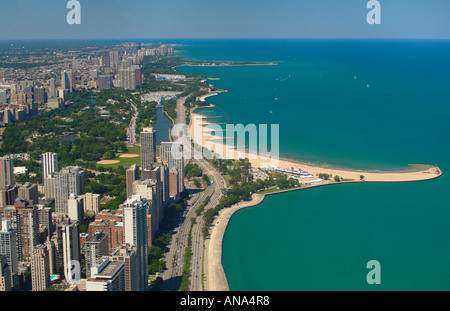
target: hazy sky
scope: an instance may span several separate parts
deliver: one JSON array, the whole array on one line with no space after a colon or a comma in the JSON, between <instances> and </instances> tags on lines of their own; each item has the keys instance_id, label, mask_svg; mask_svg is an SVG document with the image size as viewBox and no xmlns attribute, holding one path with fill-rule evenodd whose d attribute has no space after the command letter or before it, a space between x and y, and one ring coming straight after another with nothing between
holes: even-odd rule
<instances>
[{"instance_id":1,"label":"hazy sky","mask_svg":"<svg viewBox=\"0 0 450 311\"><path fill-rule=\"evenodd\" d=\"M78 0L81 4L81 25L67 25L66 16L69 11L66 7L68 0L0 0L0 40L21 39L78 39L113 38L117 39L138 38L300 38L450 38L450 0L378 0L381 4L381 25L367 25L366 16L369 11L366 7L368 0L157 0Z\"/></svg>"}]
</instances>

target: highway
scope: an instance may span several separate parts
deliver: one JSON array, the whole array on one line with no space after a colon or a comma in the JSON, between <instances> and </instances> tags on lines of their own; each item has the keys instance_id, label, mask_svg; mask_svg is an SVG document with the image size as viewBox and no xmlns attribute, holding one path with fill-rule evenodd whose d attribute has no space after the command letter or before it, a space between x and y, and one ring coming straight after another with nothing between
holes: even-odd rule
<instances>
[{"instance_id":1,"label":"highway","mask_svg":"<svg viewBox=\"0 0 450 311\"><path fill-rule=\"evenodd\" d=\"M226 185L225 181L218 171L211 166L205 159L196 156L191 161L202 169L203 173L207 175L212 184L203 191L194 194L188 201L187 207L181 223L174 231L171 242L166 250L165 261L167 269L161 275L163 282L161 290L168 291L174 291L178 290L181 282L182 272L184 263L183 260L186 248L188 245L188 238L191 227L191 218L198 217L192 227L191 238L192 243L191 247L192 253L190 265L189 288L190 291L200 291L204 290L202 281L204 268L204 241L202 233L203 223L203 213L207 210L216 206L223 195L222 190ZM184 102L186 98L183 98L177 101L177 123L184 123ZM210 198L209 202L205 207L202 213L197 217L195 211L209 196ZM183 143L185 150L192 152L191 141L186 139Z\"/></svg>"}]
</instances>

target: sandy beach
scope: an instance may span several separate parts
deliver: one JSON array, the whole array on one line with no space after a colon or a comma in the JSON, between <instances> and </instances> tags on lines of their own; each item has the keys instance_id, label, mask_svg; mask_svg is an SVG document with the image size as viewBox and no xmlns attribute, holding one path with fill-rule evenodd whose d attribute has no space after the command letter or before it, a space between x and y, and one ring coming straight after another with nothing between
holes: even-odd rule
<instances>
[{"instance_id":1,"label":"sandy beach","mask_svg":"<svg viewBox=\"0 0 450 311\"><path fill-rule=\"evenodd\" d=\"M332 176L338 176L347 180L360 181L360 176L364 176L364 180L368 182L404 182L419 181L431 179L438 177L442 174L441 170L436 166L427 165L411 164L408 169L400 171L371 171L344 169L331 168L316 166L301 162L283 159L271 158L267 156L263 156L253 153L239 151L234 148L215 141L211 143L210 139L217 138L208 134L209 131L204 132L204 126L212 123L205 122L202 116L193 112L191 116L192 120L191 125L191 134L193 139L196 143L213 151L223 157L235 159L241 159L248 158L254 168L271 168L275 167L287 169L295 168L308 172L316 177L320 174L328 174Z\"/></svg>"}]
</instances>

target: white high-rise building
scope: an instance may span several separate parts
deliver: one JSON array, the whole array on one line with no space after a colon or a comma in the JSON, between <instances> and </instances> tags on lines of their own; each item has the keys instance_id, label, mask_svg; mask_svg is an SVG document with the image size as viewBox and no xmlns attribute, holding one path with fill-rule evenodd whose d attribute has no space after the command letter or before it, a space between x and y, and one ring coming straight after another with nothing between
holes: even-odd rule
<instances>
[{"instance_id":1,"label":"white high-rise building","mask_svg":"<svg viewBox=\"0 0 450 311\"><path fill-rule=\"evenodd\" d=\"M77 221L81 222L83 218L84 215L83 210L83 196L79 196L75 194L71 193L67 202L68 208L68 214L69 218L73 221Z\"/></svg>"},{"instance_id":2,"label":"white high-rise building","mask_svg":"<svg viewBox=\"0 0 450 311\"><path fill-rule=\"evenodd\" d=\"M131 69L121 69L119 70L119 74L120 86L125 89L128 90L135 90L136 86L136 74L135 70L130 68Z\"/></svg>"},{"instance_id":3,"label":"white high-rise building","mask_svg":"<svg viewBox=\"0 0 450 311\"><path fill-rule=\"evenodd\" d=\"M100 194L86 193L84 197L84 212L95 215L99 213L100 209Z\"/></svg>"},{"instance_id":4,"label":"white high-rise building","mask_svg":"<svg viewBox=\"0 0 450 311\"><path fill-rule=\"evenodd\" d=\"M58 172L54 173L55 182L55 207L56 213L61 214L68 214L68 208L67 201L71 193L78 195L84 195L84 172L81 168L77 167L65 167Z\"/></svg>"},{"instance_id":5,"label":"white high-rise building","mask_svg":"<svg viewBox=\"0 0 450 311\"><path fill-rule=\"evenodd\" d=\"M80 277L81 270L80 263L80 250L79 233L78 222L72 222L68 219L65 219L63 224L61 228L62 234L63 257L64 273L65 279L69 282L73 281L77 281L76 277ZM76 271L79 266L80 270Z\"/></svg>"},{"instance_id":6,"label":"white high-rise building","mask_svg":"<svg viewBox=\"0 0 450 311\"><path fill-rule=\"evenodd\" d=\"M148 238L147 215L148 202L139 195L133 195L131 198L124 202L123 206L124 224L124 243L136 247L139 279L139 291L146 291L148 288Z\"/></svg>"},{"instance_id":7,"label":"white high-rise building","mask_svg":"<svg viewBox=\"0 0 450 311\"><path fill-rule=\"evenodd\" d=\"M169 170L174 167L178 170L179 191L180 195L184 190L184 163L183 144L179 142L161 142L161 161L167 163Z\"/></svg>"},{"instance_id":8,"label":"white high-rise building","mask_svg":"<svg viewBox=\"0 0 450 311\"><path fill-rule=\"evenodd\" d=\"M47 153L42 154L42 173L44 181L46 177L51 176L51 174L58 171L58 157L56 153L47 152Z\"/></svg>"}]
</instances>

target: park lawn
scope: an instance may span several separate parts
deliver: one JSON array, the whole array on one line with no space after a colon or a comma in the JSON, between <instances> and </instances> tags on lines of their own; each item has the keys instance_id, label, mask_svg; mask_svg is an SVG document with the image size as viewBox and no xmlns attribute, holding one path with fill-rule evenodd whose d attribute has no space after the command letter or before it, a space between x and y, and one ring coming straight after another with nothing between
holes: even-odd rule
<instances>
[{"instance_id":1,"label":"park lawn","mask_svg":"<svg viewBox=\"0 0 450 311\"><path fill-rule=\"evenodd\" d=\"M123 166L123 168L127 169L131 167L131 165L136 164L140 165L141 163L141 158L140 153L141 147L136 145L127 145L128 151L126 154L138 154L139 156L140 157L130 158L120 158L120 154L115 158L112 160L116 160L120 161L119 163L111 164L97 164L97 168L101 166L105 168L111 167L112 168L118 168L119 166Z\"/></svg>"}]
</instances>

